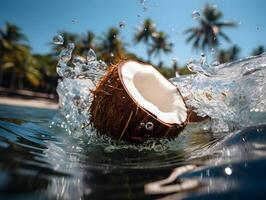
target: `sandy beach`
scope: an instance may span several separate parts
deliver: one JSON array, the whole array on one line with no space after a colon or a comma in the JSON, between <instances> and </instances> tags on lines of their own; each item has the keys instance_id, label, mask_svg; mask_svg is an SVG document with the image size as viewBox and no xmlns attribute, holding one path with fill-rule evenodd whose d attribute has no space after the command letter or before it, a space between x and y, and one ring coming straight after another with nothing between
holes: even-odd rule
<instances>
[{"instance_id":1,"label":"sandy beach","mask_svg":"<svg viewBox=\"0 0 266 200\"><path fill-rule=\"evenodd\" d=\"M24 99L20 98L4 97L0 97L0 104L5 105L23 106L29 107L46 108L52 109L56 109L58 108L58 104L52 101L47 100L33 99Z\"/></svg>"},{"instance_id":2,"label":"sandy beach","mask_svg":"<svg viewBox=\"0 0 266 200\"><path fill-rule=\"evenodd\" d=\"M24 90L16 90L12 91L8 89L4 88L0 88L0 104L2 105L6 105L23 106L30 107L43 108L56 109L58 108L58 104L57 99L54 95L35 92Z\"/></svg>"}]
</instances>

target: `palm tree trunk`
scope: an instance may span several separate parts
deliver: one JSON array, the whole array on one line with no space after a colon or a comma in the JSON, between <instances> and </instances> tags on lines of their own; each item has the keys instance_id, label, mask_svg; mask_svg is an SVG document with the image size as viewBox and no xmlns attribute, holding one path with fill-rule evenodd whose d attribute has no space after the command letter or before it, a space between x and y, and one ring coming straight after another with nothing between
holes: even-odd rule
<instances>
[{"instance_id":1,"label":"palm tree trunk","mask_svg":"<svg viewBox=\"0 0 266 200\"><path fill-rule=\"evenodd\" d=\"M149 51L149 44L147 42L147 48L146 52L147 50L148 62L150 62L151 55Z\"/></svg>"},{"instance_id":2,"label":"palm tree trunk","mask_svg":"<svg viewBox=\"0 0 266 200\"><path fill-rule=\"evenodd\" d=\"M16 85L16 70L14 70L11 77L10 84L9 88L14 89L15 89Z\"/></svg>"},{"instance_id":3,"label":"palm tree trunk","mask_svg":"<svg viewBox=\"0 0 266 200\"><path fill-rule=\"evenodd\" d=\"M3 75L3 70L4 69L0 68L0 87L2 85Z\"/></svg>"}]
</instances>

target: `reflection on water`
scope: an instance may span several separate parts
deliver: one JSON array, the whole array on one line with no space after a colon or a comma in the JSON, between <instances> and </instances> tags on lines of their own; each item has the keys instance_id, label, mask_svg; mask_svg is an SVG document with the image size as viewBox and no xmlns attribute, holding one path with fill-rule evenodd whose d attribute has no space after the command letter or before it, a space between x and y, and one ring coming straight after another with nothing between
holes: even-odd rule
<instances>
[{"instance_id":1,"label":"reflection on water","mask_svg":"<svg viewBox=\"0 0 266 200\"><path fill-rule=\"evenodd\" d=\"M266 126L259 126L228 134L211 133L202 128L205 124L194 124L187 128L177 139L170 141L158 141L161 145L150 142L160 149L144 148L140 151L141 146L135 148L122 144L116 148L104 140L93 143L91 138L85 137L74 137L65 133L64 129L57 127L47 128L49 121L57 111L53 110L5 106L3 104L0 108L0 199L141 199L152 199L156 198L169 199L183 198L188 199L212 199L216 198L220 199L231 198L238 199L263 198L266 174L264 170L266 166ZM169 176L174 168L194 163L198 166L196 170L185 173L177 181L196 179L202 184L195 190L173 194L157 195L144 195L144 184L163 179Z\"/></svg>"}]
</instances>

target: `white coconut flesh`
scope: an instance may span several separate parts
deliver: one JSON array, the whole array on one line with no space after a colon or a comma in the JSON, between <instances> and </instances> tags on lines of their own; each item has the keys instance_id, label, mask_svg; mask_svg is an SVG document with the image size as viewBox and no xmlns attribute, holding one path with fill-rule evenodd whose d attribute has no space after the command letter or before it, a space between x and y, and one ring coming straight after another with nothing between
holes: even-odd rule
<instances>
[{"instance_id":1,"label":"white coconut flesh","mask_svg":"<svg viewBox=\"0 0 266 200\"><path fill-rule=\"evenodd\" d=\"M154 67L136 62L132 61L128 61L121 66L121 78L124 86L129 95L131 96L138 105L153 114L161 121L168 124L181 124L186 121L187 117L187 109L184 102L182 97L175 86L162 76Z\"/></svg>"}]
</instances>

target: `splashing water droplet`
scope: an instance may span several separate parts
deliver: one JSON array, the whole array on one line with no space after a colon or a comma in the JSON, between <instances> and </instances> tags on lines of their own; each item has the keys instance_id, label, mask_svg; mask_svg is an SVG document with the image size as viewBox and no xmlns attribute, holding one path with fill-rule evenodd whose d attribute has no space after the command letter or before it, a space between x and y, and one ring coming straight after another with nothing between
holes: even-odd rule
<instances>
[{"instance_id":1,"label":"splashing water droplet","mask_svg":"<svg viewBox=\"0 0 266 200\"><path fill-rule=\"evenodd\" d=\"M62 45L64 42L63 36L59 35L58 35L54 37L53 38L53 43L57 45Z\"/></svg>"},{"instance_id":2,"label":"splashing water droplet","mask_svg":"<svg viewBox=\"0 0 266 200\"><path fill-rule=\"evenodd\" d=\"M175 57L173 57L172 60L173 62L177 62L178 59Z\"/></svg>"},{"instance_id":3,"label":"splashing water droplet","mask_svg":"<svg viewBox=\"0 0 266 200\"><path fill-rule=\"evenodd\" d=\"M91 62L98 60L97 59L97 57L94 51L95 50L89 49L89 52L88 50L86 58L88 63Z\"/></svg>"},{"instance_id":4,"label":"splashing water droplet","mask_svg":"<svg viewBox=\"0 0 266 200\"><path fill-rule=\"evenodd\" d=\"M72 56L72 52L75 46L74 43L69 43L67 46L67 48L62 50L59 55L59 63L65 63L65 64L70 60Z\"/></svg>"},{"instance_id":5,"label":"splashing water droplet","mask_svg":"<svg viewBox=\"0 0 266 200\"><path fill-rule=\"evenodd\" d=\"M76 19L72 19L71 21L74 25L75 23L76 25L77 21Z\"/></svg>"},{"instance_id":6,"label":"splashing water droplet","mask_svg":"<svg viewBox=\"0 0 266 200\"><path fill-rule=\"evenodd\" d=\"M126 25L126 22L124 20L119 22L119 27L120 29L124 29Z\"/></svg>"},{"instance_id":7,"label":"splashing water droplet","mask_svg":"<svg viewBox=\"0 0 266 200\"><path fill-rule=\"evenodd\" d=\"M219 61L215 61L210 65L215 66L217 66L221 63Z\"/></svg>"},{"instance_id":8,"label":"splashing water droplet","mask_svg":"<svg viewBox=\"0 0 266 200\"><path fill-rule=\"evenodd\" d=\"M194 20L198 20L200 17L200 13L196 10L195 9L192 13L192 17Z\"/></svg>"},{"instance_id":9,"label":"splashing water droplet","mask_svg":"<svg viewBox=\"0 0 266 200\"><path fill-rule=\"evenodd\" d=\"M206 64L207 62L207 58L205 54L203 53L201 53L200 63L202 64Z\"/></svg>"},{"instance_id":10,"label":"splashing water droplet","mask_svg":"<svg viewBox=\"0 0 266 200\"><path fill-rule=\"evenodd\" d=\"M144 12L147 12L148 8L149 7L144 6L143 9Z\"/></svg>"},{"instance_id":11,"label":"splashing water droplet","mask_svg":"<svg viewBox=\"0 0 266 200\"><path fill-rule=\"evenodd\" d=\"M99 61L99 65L101 69L106 70L107 70L108 66L107 65L104 61L100 60Z\"/></svg>"},{"instance_id":12,"label":"splashing water droplet","mask_svg":"<svg viewBox=\"0 0 266 200\"><path fill-rule=\"evenodd\" d=\"M151 122L147 122L145 125L145 129L149 131L153 130L154 126L155 125Z\"/></svg>"},{"instance_id":13,"label":"splashing water droplet","mask_svg":"<svg viewBox=\"0 0 266 200\"><path fill-rule=\"evenodd\" d=\"M232 173L232 169L230 167L226 167L224 170L227 175L231 175Z\"/></svg>"},{"instance_id":14,"label":"splashing water droplet","mask_svg":"<svg viewBox=\"0 0 266 200\"><path fill-rule=\"evenodd\" d=\"M140 0L140 2L143 6L145 4L146 0Z\"/></svg>"},{"instance_id":15,"label":"splashing water droplet","mask_svg":"<svg viewBox=\"0 0 266 200\"><path fill-rule=\"evenodd\" d=\"M72 62L76 67L86 63L85 57L84 59L82 56L78 56L74 57L74 58Z\"/></svg>"},{"instance_id":16,"label":"splashing water droplet","mask_svg":"<svg viewBox=\"0 0 266 200\"><path fill-rule=\"evenodd\" d=\"M175 77L180 77L180 73L179 75L178 71L175 72Z\"/></svg>"},{"instance_id":17,"label":"splashing water droplet","mask_svg":"<svg viewBox=\"0 0 266 200\"><path fill-rule=\"evenodd\" d=\"M215 53L215 49L213 47L211 50L211 55L214 55Z\"/></svg>"},{"instance_id":18,"label":"splashing water droplet","mask_svg":"<svg viewBox=\"0 0 266 200\"><path fill-rule=\"evenodd\" d=\"M78 75L83 71L83 66L86 65L86 61L84 57L80 56L76 56L72 61L72 62L75 67L75 74Z\"/></svg>"}]
</instances>

